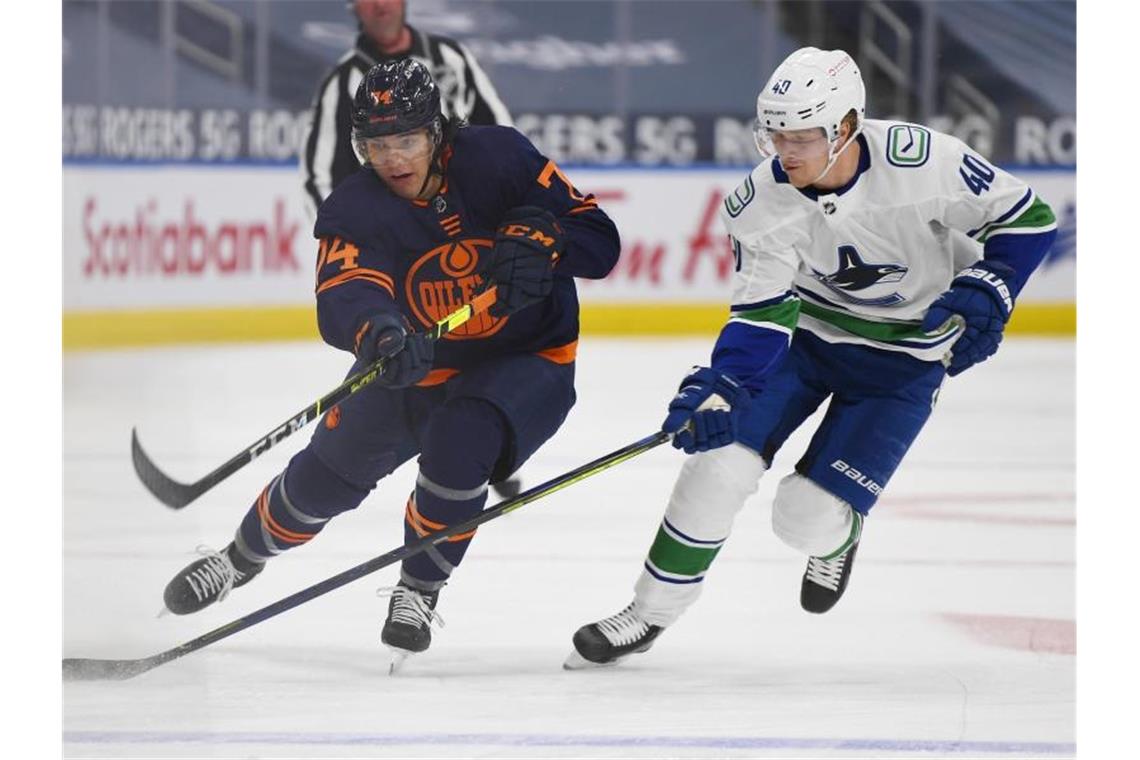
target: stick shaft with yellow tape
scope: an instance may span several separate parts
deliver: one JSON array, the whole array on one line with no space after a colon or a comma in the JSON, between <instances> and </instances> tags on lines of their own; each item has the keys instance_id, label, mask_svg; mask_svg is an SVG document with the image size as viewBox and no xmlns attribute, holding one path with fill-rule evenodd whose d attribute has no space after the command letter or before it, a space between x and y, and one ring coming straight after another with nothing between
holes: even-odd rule
<instances>
[{"instance_id":1,"label":"stick shaft with yellow tape","mask_svg":"<svg viewBox=\"0 0 1140 760\"><path fill-rule=\"evenodd\" d=\"M158 468L140 444L136 430L132 428L131 449L135 471L146 488L159 500L173 509L181 509L218 484L259 457L282 440L311 422L350 396L372 384L381 373L386 359L381 358L361 372L346 379L343 383L248 446L210 473L191 483L184 483L174 480ZM436 323L428 335L436 341L468 321L474 316L487 310L496 299L496 289L492 287L475 296L472 301Z\"/></svg>"},{"instance_id":2,"label":"stick shaft with yellow tape","mask_svg":"<svg viewBox=\"0 0 1140 760\"><path fill-rule=\"evenodd\" d=\"M333 576L171 649L145 658L121 660L79 658L65 658L62 663L64 680L124 680L135 676L214 643L383 568L397 563L453 536L473 531L482 524L563 489L648 451L670 439L669 434L659 431L535 487L485 510L471 519L429 534Z\"/></svg>"}]
</instances>

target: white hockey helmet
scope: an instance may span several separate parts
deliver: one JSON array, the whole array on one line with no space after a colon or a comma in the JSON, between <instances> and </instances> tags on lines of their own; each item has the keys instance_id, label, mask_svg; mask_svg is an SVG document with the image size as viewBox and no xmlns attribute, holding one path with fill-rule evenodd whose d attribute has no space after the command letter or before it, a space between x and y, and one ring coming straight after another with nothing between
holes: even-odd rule
<instances>
[{"instance_id":1,"label":"white hockey helmet","mask_svg":"<svg viewBox=\"0 0 1140 760\"><path fill-rule=\"evenodd\" d=\"M757 121L755 131L757 146L763 155L773 155L771 135L775 132L821 128L830 146L828 169L839 155L833 148L843 119L853 109L856 114L856 127L852 138L862 130L866 98L864 85L858 66L849 54L841 50L824 51L814 47L805 47L793 52L778 66L757 98Z\"/></svg>"}]
</instances>

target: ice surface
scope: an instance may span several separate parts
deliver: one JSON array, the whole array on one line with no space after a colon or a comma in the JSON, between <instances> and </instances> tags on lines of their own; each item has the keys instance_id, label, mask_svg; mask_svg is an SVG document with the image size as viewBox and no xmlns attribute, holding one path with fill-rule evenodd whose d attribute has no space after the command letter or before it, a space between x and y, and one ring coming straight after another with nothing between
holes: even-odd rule
<instances>
[{"instance_id":1,"label":"ice surface","mask_svg":"<svg viewBox=\"0 0 1140 760\"><path fill-rule=\"evenodd\" d=\"M934 417L871 515L846 598L827 616L809 616L797 606L803 560L769 531L771 493L805 447L814 419L790 440L739 519L697 605L649 651L612 670L561 671L575 628L624 607L684 455L664 446L484 526L439 605L447 624L428 651L391 678L378 630L386 607L374 590L397 579L392 567L127 682L64 684L64 747L67 757L759 757L1068 757L1075 744L1074 347L1072 341L1008 340L995 360L946 383ZM257 581L197 616L156 618L164 585L201 544L224 546L258 491L308 439L303 431L180 512L163 507L137 482L128 457L131 425L157 463L177 479L196 479L337 384L347 365L343 354L308 343L71 353L64 364L64 653L68 657L138 658L161 652L400 544L402 507L415 475L412 463L385 480L357 511L337 517L314 543L275 560ZM686 368L707 361L710 340L586 340L578 363L578 404L563 429L522 471L528 487L651 433Z\"/></svg>"}]
</instances>

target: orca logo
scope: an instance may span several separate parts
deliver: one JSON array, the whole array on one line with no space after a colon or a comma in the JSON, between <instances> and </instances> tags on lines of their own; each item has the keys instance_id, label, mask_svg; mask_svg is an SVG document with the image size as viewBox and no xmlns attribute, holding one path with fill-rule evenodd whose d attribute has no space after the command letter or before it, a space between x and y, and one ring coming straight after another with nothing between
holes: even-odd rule
<instances>
[{"instance_id":1,"label":"orca logo","mask_svg":"<svg viewBox=\"0 0 1140 760\"><path fill-rule=\"evenodd\" d=\"M884 296L869 298L861 298L851 293L886 284L902 281L909 269L899 264L868 264L863 261L854 246L845 245L838 248L839 264L838 268L833 274L826 274L813 269L813 274L823 285L849 303L874 306L888 306L903 302L906 298L897 292Z\"/></svg>"}]
</instances>

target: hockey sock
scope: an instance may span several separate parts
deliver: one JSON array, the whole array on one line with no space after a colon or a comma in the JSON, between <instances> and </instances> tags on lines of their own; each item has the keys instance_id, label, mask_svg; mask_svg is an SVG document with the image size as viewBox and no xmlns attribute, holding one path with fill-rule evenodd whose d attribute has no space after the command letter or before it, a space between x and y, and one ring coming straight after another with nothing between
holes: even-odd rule
<instances>
[{"instance_id":1,"label":"hockey sock","mask_svg":"<svg viewBox=\"0 0 1140 760\"><path fill-rule=\"evenodd\" d=\"M357 507L369 491L350 484L334 473L307 448L294 456L283 473L275 478L260 494L244 518L235 536L236 549L248 560L262 562L283 551L308 542L321 530L332 516Z\"/></svg>"},{"instance_id":2,"label":"hockey sock","mask_svg":"<svg viewBox=\"0 0 1140 760\"><path fill-rule=\"evenodd\" d=\"M699 596L705 576L729 534L735 517L745 502L758 489L758 482L766 468L764 461L758 454L742 445L733 444L709 452L692 455L686 459L674 488L667 510L646 558L643 570L635 585L635 610L647 623L664 627L671 625Z\"/></svg>"},{"instance_id":3,"label":"hockey sock","mask_svg":"<svg viewBox=\"0 0 1140 760\"><path fill-rule=\"evenodd\" d=\"M450 402L437 412L428 427L419 463L420 467L415 490L407 503L404 540L409 543L423 536L471 518L481 511L486 501L489 477L508 437L505 421L497 408L482 400L462 398ZM406 584L422 591L433 591L441 588L461 561L474 535L472 531L454 536L403 562L401 577Z\"/></svg>"}]
</instances>

